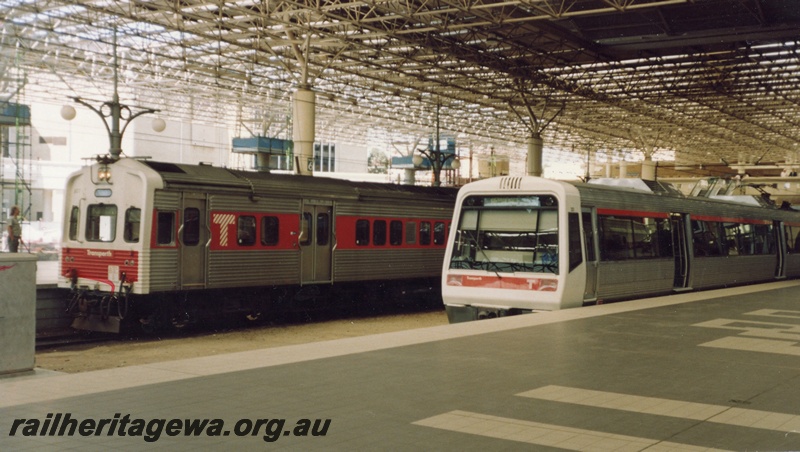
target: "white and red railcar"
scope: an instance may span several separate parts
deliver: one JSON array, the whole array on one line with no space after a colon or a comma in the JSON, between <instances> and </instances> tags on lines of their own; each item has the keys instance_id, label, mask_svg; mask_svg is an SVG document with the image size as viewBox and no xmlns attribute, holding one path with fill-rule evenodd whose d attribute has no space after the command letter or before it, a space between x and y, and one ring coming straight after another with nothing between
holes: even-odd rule
<instances>
[{"instance_id":1,"label":"white and red railcar","mask_svg":"<svg viewBox=\"0 0 800 452\"><path fill-rule=\"evenodd\" d=\"M613 187L594 184L570 183L531 177L502 177L475 182L462 187L458 196L443 266L442 295L451 323L528 312L564 309L596 303L678 292L747 284L800 276L800 211L772 206L684 196L667 186L639 181L642 189Z\"/></svg>"},{"instance_id":2,"label":"white and red railcar","mask_svg":"<svg viewBox=\"0 0 800 452\"><path fill-rule=\"evenodd\" d=\"M149 328L164 324L182 326L198 317L237 311L253 318L281 304L298 299L318 299L321 293L365 294L375 300L393 293L432 289L437 297L446 237L457 190L354 182L325 178L238 171L206 165L184 165L126 158L114 161L104 158L68 177L59 286L72 289L69 310L75 314L73 328L118 332L124 318Z\"/></svg>"}]
</instances>

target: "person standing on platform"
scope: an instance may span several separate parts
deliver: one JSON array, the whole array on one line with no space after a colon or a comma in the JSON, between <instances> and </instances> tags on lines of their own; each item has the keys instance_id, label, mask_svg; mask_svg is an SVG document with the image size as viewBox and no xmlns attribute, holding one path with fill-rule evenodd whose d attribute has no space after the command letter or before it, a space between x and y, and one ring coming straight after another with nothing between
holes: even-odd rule
<instances>
[{"instance_id":1,"label":"person standing on platform","mask_svg":"<svg viewBox=\"0 0 800 452\"><path fill-rule=\"evenodd\" d=\"M13 253L18 253L19 245L22 240L22 234L20 210L18 206L14 206L11 208L10 223L8 227L8 235L9 251Z\"/></svg>"}]
</instances>

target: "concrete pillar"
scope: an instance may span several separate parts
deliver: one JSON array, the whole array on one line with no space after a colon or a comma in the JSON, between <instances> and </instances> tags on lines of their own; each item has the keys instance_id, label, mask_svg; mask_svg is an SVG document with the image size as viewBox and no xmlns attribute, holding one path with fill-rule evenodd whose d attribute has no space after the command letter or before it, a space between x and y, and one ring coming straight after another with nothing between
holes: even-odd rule
<instances>
[{"instance_id":1,"label":"concrete pillar","mask_svg":"<svg viewBox=\"0 0 800 452\"><path fill-rule=\"evenodd\" d=\"M18 253L1 253L0 261L0 374L29 371L33 369L35 356L36 304L36 269L37 255Z\"/></svg>"},{"instance_id":2,"label":"concrete pillar","mask_svg":"<svg viewBox=\"0 0 800 452\"><path fill-rule=\"evenodd\" d=\"M311 175L313 172L314 152L315 130L315 93L311 89L305 88L300 88L294 93L293 102L293 145L295 173L303 175Z\"/></svg>"},{"instance_id":3,"label":"concrete pillar","mask_svg":"<svg viewBox=\"0 0 800 452\"><path fill-rule=\"evenodd\" d=\"M416 174L416 170L412 169L404 169L402 184L405 185L415 185L416 183L415 176Z\"/></svg>"},{"instance_id":4,"label":"concrete pillar","mask_svg":"<svg viewBox=\"0 0 800 452\"><path fill-rule=\"evenodd\" d=\"M652 160L652 156L646 156L642 163L641 178L644 180L656 181L656 164Z\"/></svg>"},{"instance_id":5,"label":"concrete pillar","mask_svg":"<svg viewBox=\"0 0 800 452\"><path fill-rule=\"evenodd\" d=\"M527 139L527 146L528 150L527 157L527 175L532 176L541 177L543 173L542 165L543 141L541 137L537 134Z\"/></svg>"},{"instance_id":6,"label":"concrete pillar","mask_svg":"<svg viewBox=\"0 0 800 452\"><path fill-rule=\"evenodd\" d=\"M625 178L627 178L627 163L624 158L620 161L619 166L619 177L620 179Z\"/></svg>"}]
</instances>

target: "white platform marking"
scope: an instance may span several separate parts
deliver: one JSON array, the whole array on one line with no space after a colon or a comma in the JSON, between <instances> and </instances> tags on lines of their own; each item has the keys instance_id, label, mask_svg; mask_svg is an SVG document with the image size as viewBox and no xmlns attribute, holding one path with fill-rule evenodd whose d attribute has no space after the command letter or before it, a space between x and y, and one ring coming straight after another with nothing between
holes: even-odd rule
<instances>
[{"instance_id":1,"label":"white platform marking","mask_svg":"<svg viewBox=\"0 0 800 452\"><path fill-rule=\"evenodd\" d=\"M440 429L543 446L582 451L707 451L720 450L652 439L607 433L515 419L457 410L414 422L414 424Z\"/></svg>"},{"instance_id":2,"label":"white platform marking","mask_svg":"<svg viewBox=\"0 0 800 452\"><path fill-rule=\"evenodd\" d=\"M764 429L787 433L800 433L800 416L796 415L726 406L631 395L551 385L517 394L519 396L552 401L647 414L658 415L730 425Z\"/></svg>"}]
</instances>

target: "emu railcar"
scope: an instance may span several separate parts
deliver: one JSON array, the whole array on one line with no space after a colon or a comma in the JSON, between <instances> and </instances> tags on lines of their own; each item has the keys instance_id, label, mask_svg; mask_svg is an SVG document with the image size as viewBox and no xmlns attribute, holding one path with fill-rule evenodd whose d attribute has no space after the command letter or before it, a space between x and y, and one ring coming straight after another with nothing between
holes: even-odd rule
<instances>
[{"instance_id":1,"label":"emu railcar","mask_svg":"<svg viewBox=\"0 0 800 452\"><path fill-rule=\"evenodd\" d=\"M689 198L662 184L640 182L646 190L579 183L568 183L532 177L501 177L475 182L462 187L458 196L443 266L442 293L449 320L455 322L527 312L553 310L646 296L753 283L800 276L800 211L705 198Z\"/></svg>"},{"instance_id":2,"label":"emu railcar","mask_svg":"<svg viewBox=\"0 0 800 452\"><path fill-rule=\"evenodd\" d=\"M327 178L238 171L206 165L173 164L127 158L118 160L102 159L68 177L59 286L72 289L69 308L74 314L73 328L117 333L124 319L150 329L163 325L181 327L198 318L239 311L251 319L289 300L318 300L333 289L345 294L366 294L374 300L394 292L431 289L438 296L440 270L456 192L453 188L433 188L352 182Z\"/></svg>"}]
</instances>

